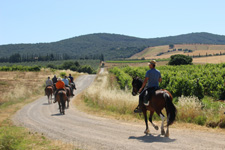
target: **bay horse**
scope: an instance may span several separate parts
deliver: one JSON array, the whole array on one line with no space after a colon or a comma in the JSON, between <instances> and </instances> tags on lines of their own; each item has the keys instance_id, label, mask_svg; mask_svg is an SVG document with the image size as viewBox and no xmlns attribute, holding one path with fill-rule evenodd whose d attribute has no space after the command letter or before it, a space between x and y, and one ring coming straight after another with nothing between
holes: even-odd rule
<instances>
[{"instance_id":1,"label":"bay horse","mask_svg":"<svg viewBox=\"0 0 225 150\"><path fill-rule=\"evenodd\" d=\"M58 102L59 108L61 114L65 114L65 104L68 98L67 97L66 91L62 90L59 90L56 96L56 101Z\"/></svg>"},{"instance_id":2,"label":"bay horse","mask_svg":"<svg viewBox=\"0 0 225 150\"><path fill-rule=\"evenodd\" d=\"M45 88L45 92L48 98L48 102L49 104L52 103L53 87L51 86L49 86ZM51 100L50 98L51 95Z\"/></svg>"},{"instance_id":3,"label":"bay horse","mask_svg":"<svg viewBox=\"0 0 225 150\"><path fill-rule=\"evenodd\" d=\"M175 120L176 116L176 112L177 112L176 108L172 102L173 97L169 91L162 89L155 91L155 94L152 94L148 106L146 106L141 102L139 107L141 107L144 117L146 126L146 130L143 132L148 135L149 131L147 116L147 110L151 111L150 112L150 115L149 120L154 128L157 130L158 130L158 126L155 125L152 121L152 117L155 111L158 114L162 120L161 129L161 134L164 135L166 136L164 137L169 137L169 125L173 125L172 124ZM141 87L143 83L143 81L137 77L135 78L133 78L132 85L133 89L132 90L132 94L133 96L137 95L139 90ZM164 125L164 121L165 117L161 110L164 108L166 109L167 117L167 126L166 124L167 130L165 134Z\"/></svg>"},{"instance_id":4,"label":"bay horse","mask_svg":"<svg viewBox=\"0 0 225 150\"><path fill-rule=\"evenodd\" d=\"M67 100L67 110L69 107L70 98L72 95L71 91L69 87L65 87L66 91L67 98L66 102Z\"/></svg>"}]
</instances>

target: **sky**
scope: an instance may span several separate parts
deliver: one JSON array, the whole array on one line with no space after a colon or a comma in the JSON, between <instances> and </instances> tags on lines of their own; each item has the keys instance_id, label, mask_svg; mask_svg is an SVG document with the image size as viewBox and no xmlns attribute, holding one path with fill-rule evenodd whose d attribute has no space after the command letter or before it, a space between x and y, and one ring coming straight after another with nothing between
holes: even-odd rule
<instances>
[{"instance_id":1,"label":"sky","mask_svg":"<svg viewBox=\"0 0 225 150\"><path fill-rule=\"evenodd\" d=\"M100 33L111 33L132 36L142 38L152 38L178 35L196 32L207 32L221 35L225 35L225 0L143 0L0 0L0 45L24 43L45 43L58 41L87 34Z\"/></svg>"}]
</instances>

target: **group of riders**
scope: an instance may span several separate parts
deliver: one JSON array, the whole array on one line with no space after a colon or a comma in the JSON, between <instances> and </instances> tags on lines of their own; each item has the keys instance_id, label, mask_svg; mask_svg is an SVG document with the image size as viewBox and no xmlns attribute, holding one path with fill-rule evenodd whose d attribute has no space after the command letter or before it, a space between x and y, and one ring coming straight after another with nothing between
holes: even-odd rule
<instances>
[{"instance_id":1,"label":"group of riders","mask_svg":"<svg viewBox=\"0 0 225 150\"><path fill-rule=\"evenodd\" d=\"M46 81L46 86L45 90L46 92L46 88L50 86L51 87L53 88L54 94L55 95L54 98L54 104L56 101L56 96L60 90L62 90L66 91L66 89L64 88L69 87L71 94L71 96L74 96L73 90L75 89L76 91L76 87L75 84L74 79L71 75L70 73L68 77L65 75L63 78L63 79L60 77L56 78L58 77L55 75L54 76L51 80L49 76L48 79ZM47 93L44 94L47 95Z\"/></svg>"}]
</instances>

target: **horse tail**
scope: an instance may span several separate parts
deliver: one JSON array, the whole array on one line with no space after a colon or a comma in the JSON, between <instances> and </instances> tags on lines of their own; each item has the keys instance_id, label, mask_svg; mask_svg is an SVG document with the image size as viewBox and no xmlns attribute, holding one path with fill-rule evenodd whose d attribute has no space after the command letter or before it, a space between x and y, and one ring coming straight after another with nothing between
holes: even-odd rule
<instances>
[{"instance_id":1,"label":"horse tail","mask_svg":"<svg viewBox=\"0 0 225 150\"><path fill-rule=\"evenodd\" d=\"M169 94L165 92L164 95L163 95L166 101L166 105L165 106L167 114L168 119L167 124L168 127L170 125L175 121L177 110L173 103L172 102L172 98Z\"/></svg>"},{"instance_id":2,"label":"horse tail","mask_svg":"<svg viewBox=\"0 0 225 150\"><path fill-rule=\"evenodd\" d=\"M62 92L59 93L60 97L60 102L62 106L63 111L65 107L65 100L63 99L64 93Z\"/></svg>"}]
</instances>

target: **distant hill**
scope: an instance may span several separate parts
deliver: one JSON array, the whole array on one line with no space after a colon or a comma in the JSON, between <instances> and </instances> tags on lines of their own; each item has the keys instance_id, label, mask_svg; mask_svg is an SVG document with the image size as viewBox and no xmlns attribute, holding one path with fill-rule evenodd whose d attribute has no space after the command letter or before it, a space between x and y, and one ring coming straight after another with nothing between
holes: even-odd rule
<instances>
[{"instance_id":1,"label":"distant hill","mask_svg":"<svg viewBox=\"0 0 225 150\"><path fill-rule=\"evenodd\" d=\"M85 35L67 39L56 42L47 43L27 44L18 44L0 45L0 57L7 57L15 53L20 53L21 55L32 54L36 55L51 54L51 53L56 54L63 54L65 53L74 58L79 58L92 55L98 55L103 54L106 60L122 58L128 58L137 53L143 51L147 47L174 44L184 44L182 43L191 44L199 43L202 44L212 44L225 45L225 36L212 34L202 32L204 33L193 33L167 37L146 39L142 38L138 38L129 36L114 34L101 33Z\"/></svg>"}]
</instances>

